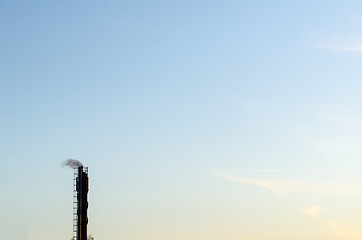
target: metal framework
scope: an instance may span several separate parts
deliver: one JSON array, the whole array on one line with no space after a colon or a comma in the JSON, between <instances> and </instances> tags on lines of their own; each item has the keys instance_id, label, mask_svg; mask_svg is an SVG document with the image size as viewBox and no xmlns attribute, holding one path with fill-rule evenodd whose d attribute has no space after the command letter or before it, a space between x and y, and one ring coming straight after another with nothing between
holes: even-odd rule
<instances>
[{"instance_id":1,"label":"metal framework","mask_svg":"<svg viewBox=\"0 0 362 240\"><path fill-rule=\"evenodd\" d=\"M72 240L76 240L78 239L79 229L79 218L78 214L80 210L79 207L78 191L79 187L78 185L79 183L78 179L79 179L80 168L74 168L74 177L73 182L74 180L73 189L73 235ZM87 176L88 174L88 167L80 167L82 168L82 172L86 173Z\"/></svg>"}]
</instances>

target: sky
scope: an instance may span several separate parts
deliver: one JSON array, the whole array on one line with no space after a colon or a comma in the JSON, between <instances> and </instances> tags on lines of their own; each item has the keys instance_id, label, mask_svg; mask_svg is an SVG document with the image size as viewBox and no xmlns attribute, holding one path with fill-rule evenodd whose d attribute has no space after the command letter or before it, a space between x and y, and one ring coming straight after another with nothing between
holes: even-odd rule
<instances>
[{"instance_id":1,"label":"sky","mask_svg":"<svg viewBox=\"0 0 362 240\"><path fill-rule=\"evenodd\" d=\"M47 1L1 0L0 5L0 132L0 231L2 239L23 240L63 240L72 238L73 169L61 167L63 161L70 158L82 161L89 169L90 182L88 231L97 240L221 240L362 240L362 93L362 3L358 1L201 1L142 1Z\"/></svg>"}]
</instances>

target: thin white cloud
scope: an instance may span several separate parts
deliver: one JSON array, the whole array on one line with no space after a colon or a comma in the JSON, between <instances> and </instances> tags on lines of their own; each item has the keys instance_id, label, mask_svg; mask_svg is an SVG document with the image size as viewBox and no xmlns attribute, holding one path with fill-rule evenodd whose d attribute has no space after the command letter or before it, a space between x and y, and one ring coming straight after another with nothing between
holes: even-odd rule
<instances>
[{"instance_id":1,"label":"thin white cloud","mask_svg":"<svg viewBox=\"0 0 362 240\"><path fill-rule=\"evenodd\" d=\"M354 52L362 52L362 44L355 45L353 44L347 45L349 44L319 44L321 45L317 45L317 48L327 49L335 51L339 51Z\"/></svg>"},{"instance_id":2,"label":"thin white cloud","mask_svg":"<svg viewBox=\"0 0 362 240\"><path fill-rule=\"evenodd\" d=\"M332 115L320 114L319 117L326 120L336 123L343 124L352 125L360 127L362 126L362 119L360 118L355 117L339 116Z\"/></svg>"},{"instance_id":3,"label":"thin white cloud","mask_svg":"<svg viewBox=\"0 0 362 240\"><path fill-rule=\"evenodd\" d=\"M345 157L349 156L354 157L358 156L362 156L362 151L359 143L362 139L360 134L358 134L362 129L362 117L354 116L349 116L325 114L319 114L315 116L322 120L326 123L328 122L334 124L335 131L330 132L334 134L333 137L326 135L322 135L319 137L315 137L311 139L309 145L316 150L326 155L339 155L343 154Z\"/></svg>"},{"instance_id":4,"label":"thin white cloud","mask_svg":"<svg viewBox=\"0 0 362 240\"><path fill-rule=\"evenodd\" d=\"M362 184L351 184L329 183L311 183L295 181L269 180L264 180L248 178L244 178L232 176L222 173L218 172L214 172L213 174L224 178L232 182L248 184L257 186L262 187L269 190L273 193L277 195L284 195L288 192L293 191L307 191L322 192L327 194L348 195L362 195Z\"/></svg>"},{"instance_id":5,"label":"thin white cloud","mask_svg":"<svg viewBox=\"0 0 362 240\"><path fill-rule=\"evenodd\" d=\"M360 226L355 224L348 224L348 228L346 224L342 224L340 221L333 219L329 219L326 224L326 226L325 226L330 233L331 235L339 237L342 239L351 240L358 240L362 239L362 232Z\"/></svg>"},{"instance_id":6,"label":"thin white cloud","mask_svg":"<svg viewBox=\"0 0 362 240\"><path fill-rule=\"evenodd\" d=\"M322 219L318 218L318 219L319 220L314 223L318 224L320 229L332 237L333 235L333 240L336 236L338 239L349 240L361 240L362 238L362 226L361 222L350 222L352 223L345 222L332 218L326 219Z\"/></svg>"},{"instance_id":7,"label":"thin white cloud","mask_svg":"<svg viewBox=\"0 0 362 240\"><path fill-rule=\"evenodd\" d=\"M345 147L346 146L328 143L326 144L314 143L310 145L311 147L312 148L320 152L325 155L332 155L345 154L350 152L350 150Z\"/></svg>"},{"instance_id":8,"label":"thin white cloud","mask_svg":"<svg viewBox=\"0 0 362 240\"><path fill-rule=\"evenodd\" d=\"M322 208L317 206L311 206L307 207L301 208L300 207L299 212L301 212L301 213L314 218L318 217L320 213L322 210Z\"/></svg>"},{"instance_id":9,"label":"thin white cloud","mask_svg":"<svg viewBox=\"0 0 362 240\"><path fill-rule=\"evenodd\" d=\"M261 180L244 178L229 176L223 173L218 172L214 172L214 175L223 177L228 180L234 182L249 184L258 186L263 187L269 190L278 195L284 195L287 191L297 189L301 187L295 182L281 181L265 180Z\"/></svg>"},{"instance_id":10,"label":"thin white cloud","mask_svg":"<svg viewBox=\"0 0 362 240\"><path fill-rule=\"evenodd\" d=\"M362 117L358 116L339 115L331 114L317 114L316 117L322 120L326 123L330 124L334 124L332 131L329 131L329 133L318 136L314 136L314 138L309 140L309 146L314 149L327 156L332 155L342 155L345 157L351 157L353 158L362 156L362 151L359 143L361 142L362 138L360 133L362 129Z\"/></svg>"},{"instance_id":11,"label":"thin white cloud","mask_svg":"<svg viewBox=\"0 0 362 240\"><path fill-rule=\"evenodd\" d=\"M313 40L318 42L319 43L314 45L318 48L335 51L346 52L362 52L362 34L358 32L354 31L347 31L343 32L337 31L339 32L328 33L330 34L324 34L321 32L316 32L310 35L310 40Z\"/></svg>"},{"instance_id":12,"label":"thin white cloud","mask_svg":"<svg viewBox=\"0 0 362 240\"><path fill-rule=\"evenodd\" d=\"M251 170L248 172L252 172L265 173L271 173L280 172L280 170L266 169L259 169L257 170Z\"/></svg>"}]
</instances>

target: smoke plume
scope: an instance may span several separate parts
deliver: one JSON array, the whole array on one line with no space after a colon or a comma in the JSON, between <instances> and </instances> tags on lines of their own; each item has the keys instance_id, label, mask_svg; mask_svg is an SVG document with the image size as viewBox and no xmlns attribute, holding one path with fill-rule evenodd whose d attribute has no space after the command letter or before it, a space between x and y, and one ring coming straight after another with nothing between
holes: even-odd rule
<instances>
[{"instance_id":1,"label":"smoke plume","mask_svg":"<svg viewBox=\"0 0 362 240\"><path fill-rule=\"evenodd\" d=\"M83 165L79 160L71 159L67 159L69 160L65 160L62 164L63 167L67 167L76 168L83 166Z\"/></svg>"}]
</instances>

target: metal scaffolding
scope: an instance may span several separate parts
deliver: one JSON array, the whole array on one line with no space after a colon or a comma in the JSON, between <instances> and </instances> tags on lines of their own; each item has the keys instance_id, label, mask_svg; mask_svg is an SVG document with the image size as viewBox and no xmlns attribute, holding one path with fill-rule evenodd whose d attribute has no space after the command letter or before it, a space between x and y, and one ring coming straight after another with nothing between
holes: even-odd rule
<instances>
[{"instance_id":1,"label":"metal scaffolding","mask_svg":"<svg viewBox=\"0 0 362 240\"><path fill-rule=\"evenodd\" d=\"M79 180L78 182L79 176L79 168L74 168L74 177L73 182L74 180L73 189L73 236L72 240L76 240L78 239L79 221L78 217L79 213L80 210L78 209L79 207L78 192L79 188ZM87 174L88 176L88 167L82 167L83 172Z\"/></svg>"}]
</instances>

